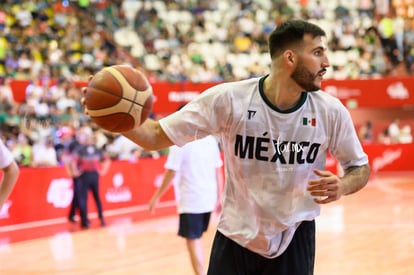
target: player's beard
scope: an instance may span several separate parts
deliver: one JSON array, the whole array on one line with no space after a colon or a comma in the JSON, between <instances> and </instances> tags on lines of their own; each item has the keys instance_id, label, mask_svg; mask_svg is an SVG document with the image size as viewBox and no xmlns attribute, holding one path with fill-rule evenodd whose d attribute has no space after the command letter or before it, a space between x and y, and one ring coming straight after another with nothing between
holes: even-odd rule
<instances>
[{"instance_id":1,"label":"player's beard","mask_svg":"<svg viewBox=\"0 0 414 275\"><path fill-rule=\"evenodd\" d=\"M317 91L320 89L320 85L315 84L315 80L318 76L321 71L316 74L313 73L308 70L302 62L298 62L298 64L296 68L292 74L291 77L296 83L306 91L312 92L313 91Z\"/></svg>"}]
</instances>

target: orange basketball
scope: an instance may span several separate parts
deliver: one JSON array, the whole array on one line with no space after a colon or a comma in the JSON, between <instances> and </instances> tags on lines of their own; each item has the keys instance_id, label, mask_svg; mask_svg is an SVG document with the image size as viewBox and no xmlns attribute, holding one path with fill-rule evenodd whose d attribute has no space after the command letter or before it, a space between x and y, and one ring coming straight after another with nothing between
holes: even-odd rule
<instances>
[{"instance_id":1,"label":"orange basketball","mask_svg":"<svg viewBox=\"0 0 414 275\"><path fill-rule=\"evenodd\" d=\"M153 102L152 88L144 74L138 70L126 65L113 65L105 68L96 73L90 81L87 87L84 95L85 105L89 116L97 125L106 130L113 132L124 132L139 127L147 118L151 113Z\"/></svg>"}]
</instances>

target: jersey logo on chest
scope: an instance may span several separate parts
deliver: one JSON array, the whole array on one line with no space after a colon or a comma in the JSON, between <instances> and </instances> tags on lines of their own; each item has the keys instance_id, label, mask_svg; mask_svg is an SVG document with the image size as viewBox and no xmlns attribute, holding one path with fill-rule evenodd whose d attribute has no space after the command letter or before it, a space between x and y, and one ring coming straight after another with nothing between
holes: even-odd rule
<instances>
[{"instance_id":1,"label":"jersey logo on chest","mask_svg":"<svg viewBox=\"0 0 414 275\"><path fill-rule=\"evenodd\" d=\"M281 164L295 164L314 163L318 155L321 144L317 143L312 143L308 141L284 141L279 138L275 140L269 139L271 138L236 135L235 148L235 155L243 159L254 159L269 162L278 162Z\"/></svg>"}]
</instances>

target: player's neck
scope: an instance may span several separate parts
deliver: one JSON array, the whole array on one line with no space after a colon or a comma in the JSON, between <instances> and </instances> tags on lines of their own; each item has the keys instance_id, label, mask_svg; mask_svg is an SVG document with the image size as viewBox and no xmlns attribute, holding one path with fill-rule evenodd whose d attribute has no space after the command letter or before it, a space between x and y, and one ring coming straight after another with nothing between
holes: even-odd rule
<instances>
[{"instance_id":1,"label":"player's neck","mask_svg":"<svg viewBox=\"0 0 414 275\"><path fill-rule=\"evenodd\" d=\"M277 78L271 75L265 79L263 87L264 94L271 103L280 110L287 110L292 108L296 106L300 100L302 95L302 89L296 85L292 85L286 84L291 82L291 80L283 80L283 78Z\"/></svg>"}]
</instances>

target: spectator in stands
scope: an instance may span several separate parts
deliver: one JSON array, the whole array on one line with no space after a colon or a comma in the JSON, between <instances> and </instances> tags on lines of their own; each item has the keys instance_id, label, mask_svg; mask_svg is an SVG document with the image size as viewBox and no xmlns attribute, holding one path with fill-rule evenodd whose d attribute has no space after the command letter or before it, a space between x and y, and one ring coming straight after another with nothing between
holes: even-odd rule
<instances>
[{"instance_id":1,"label":"spectator in stands","mask_svg":"<svg viewBox=\"0 0 414 275\"><path fill-rule=\"evenodd\" d=\"M69 83L71 84L67 84L68 86L65 90L65 96L60 97L56 102L56 107L62 112L68 111L67 110L67 108L70 107L74 108L79 111L77 101L78 99L76 94L80 92L78 90L76 87L75 88L73 83Z\"/></svg>"},{"instance_id":2,"label":"spectator in stands","mask_svg":"<svg viewBox=\"0 0 414 275\"><path fill-rule=\"evenodd\" d=\"M363 78L370 77L374 75L374 66L372 65L373 55L371 51L363 50L361 50L361 54L359 59L357 61L359 72L359 77Z\"/></svg>"},{"instance_id":3,"label":"spectator in stands","mask_svg":"<svg viewBox=\"0 0 414 275\"><path fill-rule=\"evenodd\" d=\"M342 32L340 37L338 37L339 41L339 50L348 51L349 51L356 48L357 44L354 26L353 22L344 22L342 28Z\"/></svg>"},{"instance_id":4,"label":"spectator in stands","mask_svg":"<svg viewBox=\"0 0 414 275\"><path fill-rule=\"evenodd\" d=\"M367 121L363 126L361 126L358 132L358 134L360 141L364 144L371 144L373 141L373 132L372 123L371 121Z\"/></svg>"},{"instance_id":5,"label":"spectator in stands","mask_svg":"<svg viewBox=\"0 0 414 275\"><path fill-rule=\"evenodd\" d=\"M359 0L358 9L358 13L359 17L364 18L362 17L366 16L370 18L373 18L374 14L374 0Z\"/></svg>"},{"instance_id":6,"label":"spectator in stands","mask_svg":"<svg viewBox=\"0 0 414 275\"><path fill-rule=\"evenodd\" d=\"M320 0L317 0L314 6L311 6L309 10L308 11L309 17L312 18L318 19L322 19L325 17L324 13L324 9L323 5Z\"/></svg>"},{"instance_id":7,"label":"spectator in stands","mask_svg":"<svg viewBox=\"0 0 414 275\"><path fill-rule=\"evenodd\" d=\"M394 33L394 38L396 46L396 50L397 52L395 54L398 61L397 63L402 62L404 58L405 46L404 39L405 23L404 19L400 16L396 14L395 9L391 9L392 11L392 17Z\"/></svg>"},{"instance_id":8,"label":"spectator in stands","mask_svg":"<svg viewBox=\"0 0 414 275\"><path fill-rule=\"evenodd\" d=\"M128 160L129 160L129 162L133 163L137 163L141 157L143 149L137 148L133 148L131 151L130 156Z\"/></svg>"},{"instance_id":9,"label":"spectator in stands","mask_svg":"<svg viewBox=\"0 0 414 275\"><path fill-rule=\"evenodd\" d=\"M343 2L345 2L342 0L337 0L337 4L334 10L335 18L340 19L342 22L347 23L351 22L351 15L349 10Z\"/></svg>"},{"instance_id":10,"label":"spectator in stands","mask_svg":"<svg viewBox=\"0 0 414 275\"><path fill-rule=\"evenodd\" d=\"M404 39L403 37L404 45L404 58L407 72L412 73L414 72L414 22L410 22L412 21L406 19L405 21L404 34Z\"/></svg>"},{"instance_id":11,"label":"spectator in stands","mask_svg":"<svg viewBox=\"0 0 414 275\"><path fill-rule=\"evenodd\" d=\"M0 187L0 209L2 208L7 199L11 193L17 181L19 173L19 168L17 164L14 160L12 155L9 150L5 145L1 139L0 141L0 168L2 171L2 175Z\"/></svg>"},{"instance_id":12,"label":"spectator in stands","mask_svg":"<svg viewBox=\"0 0 414 275\"><path fill-rule=\"evenodd\" d=\"M393 143L392 142L391 138L389 134L389 128L387 127L383 129L384 130L380 132L378 136L378 142L381 144L389 145Z\"/></svg>"},{"instance_id":13,"label":"spectator in stands","mask_svg":"<svg viewBox=\"0 0 414 275\"><path fill-rule=\"evenodd\" d=\"M3 111L0 111L0 128L4 133L17 135L18 134L22 118L18 113L17 109L17 105L13 104L5 103Z\"/></svg>"},{"instance_id":14,"label":"spectator in stands","mask_svg":"<svg viewBox=\"0 0 414 275\"><path fill-rule=\"evenodd\" d=\"M8 149L11 153L15 162L18 164L23 160L24 156L16 146L17 142L15 138L14 137L10 137L6 139L6 143L5 144Z\"/></svg>"},{"instance_id":15,"label":"spectator in stands","mask_svg":"<svg viewBox=\"0 0 414 275\"><path fill-rule=\"evenodd\" d=\"M3 76L5 77L0 78L0 102L2 102L2 104L7 103L11 105L14 105L15 103L14 97L12 89L10 85L12 78L8 76Z\"/></svg>"},{"instance_id":16,"label":"spectator in stands","mask_svg":"<svg viewBox=\"0 0 414 275\"><path fill-rule=\"evenodd\" d=\"M382 17L380 16L385 16L389 14L390 8L390 1L388 0L374 0L375 13L376 15Z\"/></svg>"},{"instance_id":17,"label":"spectator in stands","mask_svg":"<svg viewBox=\"0 0 414 275\"><path fill-rule=\"evenodd\" d=\"M65 108L60 117L60 123L62 123L64 125L71 127L75 127L79 126L79 114L75 108L74 106L70 105Z\"/></svg>"},{"instance_id":18,"label":"spectator in stands","mask_svg":"<svg viewBox=\"0 0 414 275\"><path fill-rule=\"evenodd\" d=\"M39 138L39 140L34 143L32 147L32 156L33 154L32 162L32 166L35 167L48 167L57 166L58 162L57 153L54 146L54 140L51 138Z\"/></svg>"},{"instance_id":19,"label":"spectator in stands","mask_svg":"<svg viewBox=\"0 0 414 275\"><path fill-rule=\"evenodd\" d=\"M395 30L394 21L392 17L387 14L381 17L378 23L378 30L381 41L382 47L384 50L392 65L397 65L399 62L399 55L397 43L395 37Z\"/></svg>"},{"instance_id":20,"label":"spectator in stands","mask_svg":"<svg viewBox=\"0 0 414 275\"><path fill-rule=\"evenodd\" d=\"M22 157L18 163L19 165L24 167L28 167L32 165L32 156L33 158L32 146L29 141L29 139L25 134L21 133L18 134L17 143L15 147L15 150L19 152Z\"/></svg>"},{"instance_id":21,"label":"spectator in stands","mask_svg":"<svg viewBox=\"0 0 414 275\"><path fill-rule=\"evenodd\" d=\"M413 142L413 138L411 133L411 129L410 125L406 125L401 128L400 133L398 140L399 143L404 144L412 143Z\"/></svg>"},{"instance_id":22,"label":"spectator in stands","mask_svg":"<svg viewBox=\"0 0 414 275\"><path fill-rule=\"evenodd\" d=\"M66 159L64 158L68 157L68 153L72 152L74 148L72 147L76 147L77 143L78 143L75 136L75 132L74 128L66 126L62 126L57 130L55 134L57 139L55 143L55 149L57 153L58 163L60 164L64 164L69 162L64 160Z\"/></svg>"},{"instance_id":23,"label":"spectator in stands","mask_svg":"<svg viewBox=\"0 0 414 275\"><path fill-rule=\"evenodd\" d=\"M60 77L56 80L58 81L48 89L51 96L50 100L53 102L57 102L60 98L62 98L66 96L66 92L70 85L69 81L65 78L64 77Z\"/></svg>"},{"instance_id":24,"label":"spectator in stands","mask_svg":"<svg viewBox=\"0 0 414 275\"><path fill-rule=\"evenodd\" d=\"M399 142L400 130L400 119L395 117L388 127L388 133L390 137L391 141L391 143L397 143Z\"/></svg>"},{"instance_id":25,"label":"spectator in stands","mask_svg":"<svg viewBox=\"0 0 414 275\"><path fill-rule=\"evenodd\" d=\"M108 153L113 156L120 160L128 160L132 158L132 153L136 150L142 152L142 147L131 141L125 137L121 135L118 135L113 141L112 143L108 144L107 149Z\"/></svg>"}]
</instances>

